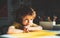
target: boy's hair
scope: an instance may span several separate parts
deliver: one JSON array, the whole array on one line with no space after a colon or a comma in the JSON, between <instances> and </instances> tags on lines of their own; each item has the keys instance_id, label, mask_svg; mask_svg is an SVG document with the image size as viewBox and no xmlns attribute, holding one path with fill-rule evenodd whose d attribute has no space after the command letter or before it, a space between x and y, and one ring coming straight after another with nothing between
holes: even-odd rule
<instances>
[{"instance_id":1,"label":"boy's hair","mask_svg":"<svg viewBox=\"0 0 60 38\"><path fill-rule=\"evenodd\" d=\"M32 8L28 7L21 7L23 8L19 8L16 12L16 22L22 23L20 22L22 22L22 18L27 15L32 15L34 10Z\"/></svg>"}]
</instances>

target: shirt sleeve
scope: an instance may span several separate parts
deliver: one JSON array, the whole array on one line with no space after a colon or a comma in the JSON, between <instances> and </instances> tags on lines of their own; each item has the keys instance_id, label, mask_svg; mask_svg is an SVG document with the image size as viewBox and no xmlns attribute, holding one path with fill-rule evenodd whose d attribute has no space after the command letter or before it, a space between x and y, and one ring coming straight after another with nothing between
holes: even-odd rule
<instances>
[{"instance_id":1,"label":"shirt sleeve","mask_svg":"<svg viewBox=\"0 0 60 38\"><path fill-rule=\"evenodd\" d=\"M39 26L37 24L33 23L34 24L30 25L30 27L34 27Z\"/></svg>"}]
</instances>

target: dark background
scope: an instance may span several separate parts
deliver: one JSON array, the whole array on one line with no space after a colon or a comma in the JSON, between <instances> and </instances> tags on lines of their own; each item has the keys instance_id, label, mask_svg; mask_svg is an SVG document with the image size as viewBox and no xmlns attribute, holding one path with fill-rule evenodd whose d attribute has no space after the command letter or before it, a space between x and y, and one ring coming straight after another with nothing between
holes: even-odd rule
<instances>
[{"instance_id":1,"label":"dark background","mask_svg":"<svg viewBox=\"0 0 60 38\"><path fill-rule=\"evenodd\" d=\"M20 7L23 6L30 6L35 9L35 10L37 13L37 17L36 21L37 21L37 24L39 20L38 21L37 19L40 19L38 18L41 16L48 16L53 17L55 15L60 19L60 0L0 0L0 26L5 25L10 25L14 20L15 15L14 17L13 14L14 16L13 11L14 11ZM60 20L59 20L59 21L60 21Z\"/></svg>"}]
</instances>

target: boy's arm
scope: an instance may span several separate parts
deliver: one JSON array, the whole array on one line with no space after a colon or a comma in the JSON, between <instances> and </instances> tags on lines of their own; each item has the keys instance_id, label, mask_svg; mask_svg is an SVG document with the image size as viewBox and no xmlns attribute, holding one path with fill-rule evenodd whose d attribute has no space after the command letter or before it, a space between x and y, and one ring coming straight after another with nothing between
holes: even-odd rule
<instances>
[{"instance_id":1,"label":"boy's arm","mask_svg":"<svg viewBox=\"0 0 60 38\"><path fill-rule=\"evenodd\" d=\"M41 30L44 29L40 26L38 26L38 25L33 23L30 27L27 28L30 30Z\"/></svg>"},{"instance_id":2,"label":"boy's arm","mask_svg":"<svg viewBox=\"0 0 60 38\"><path fill-rule=\"evenodd\" d=\"M14 26L10 26L8 29L7 35L8 34L14 34L23 32L23 31L19 29L15 29L15 27Z\"/></svg>"}]
</instances>

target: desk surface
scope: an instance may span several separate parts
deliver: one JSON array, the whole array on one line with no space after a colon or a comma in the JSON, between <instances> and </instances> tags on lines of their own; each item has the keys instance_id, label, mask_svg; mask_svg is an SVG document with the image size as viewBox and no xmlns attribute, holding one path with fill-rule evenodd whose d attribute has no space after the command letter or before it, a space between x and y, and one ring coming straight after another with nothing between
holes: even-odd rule
<instances>
[{"instance_id":1,"label":"desk surface","mask_svg":"<svg viewBox=\"0 0 60 38\"><path fill-rule=\"evenodd\" d=\"M50 31L46 30L42 30L38 31L26 33L22 33L16 34L11 34L9 35L17 38L40 38L48 36L50 37L51 36L55 36L56 37L57 32Z\"/></svg>"}]
</instances>

